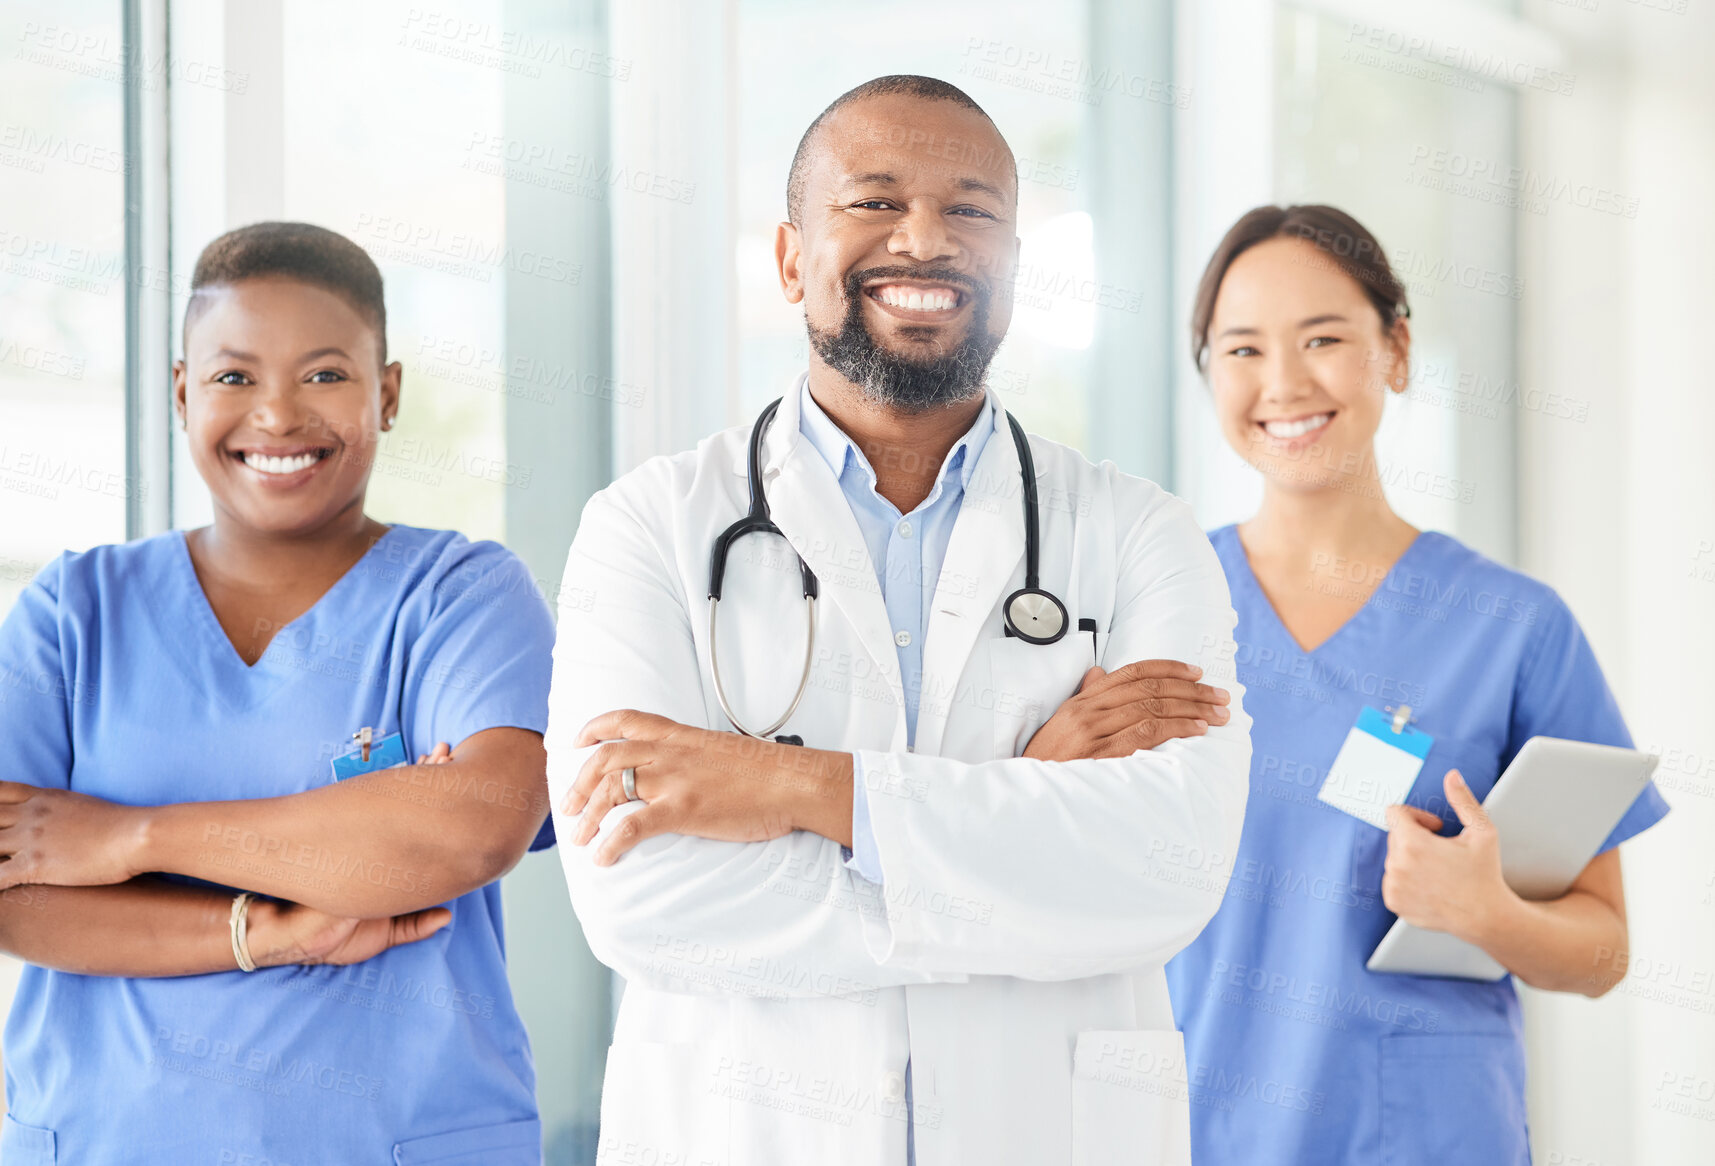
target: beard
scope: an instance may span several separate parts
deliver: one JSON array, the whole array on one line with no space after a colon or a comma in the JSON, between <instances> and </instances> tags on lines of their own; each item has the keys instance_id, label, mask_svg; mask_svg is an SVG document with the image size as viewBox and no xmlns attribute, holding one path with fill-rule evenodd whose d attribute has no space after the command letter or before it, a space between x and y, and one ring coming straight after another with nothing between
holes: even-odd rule
<instances>
[{"instance_id":1,"label":"beard","mask_svg":"<svg viewBox=\"0 0 1715 1166\"><path fill-rule=\"evenodd\" d=\"M940 267L885 267L855 272L844 281L846 312L837 331L807 326L811 345L826 364L863 390L865 396L877 405L909 413L924 412L981 394L987 369L1003 338L990 335L987 329L991 290L955 269ZM896 353L879 344L863 319L863 284L879 278L913 278L935 280L959 288L971 301L970 319L964 338L950 349L940 344L927 358L914 358ZM934 335L930 327L905 325L899 333L910 340Z\"/></svg>"}]
</instances>

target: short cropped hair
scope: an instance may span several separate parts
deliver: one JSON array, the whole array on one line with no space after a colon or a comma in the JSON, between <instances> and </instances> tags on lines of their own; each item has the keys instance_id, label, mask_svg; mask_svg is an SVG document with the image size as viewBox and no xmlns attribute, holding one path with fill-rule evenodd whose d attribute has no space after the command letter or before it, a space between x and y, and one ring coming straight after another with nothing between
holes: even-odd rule
<instances>
[{"instance_id":1,"label":"short cropped hair","mask_svg":"<svg viewBox=\"0 0 1715 1166\"><path fill-rule=\"evenodd\" d=\"M302 222L259 222L227 232L206 245L195 265L191 282L191 298L185 313L184 334L187 339L192 325L207 307L207 299L198 292L257 278L278 277L294 279L327 290L343 299L375 327L383 364L386 360L386 316L381 272L365 250L347 237L325 228Z\"/></svg>"},{"instance_id":2,"label":"short cropped hair","mask_svg":"<svg viewBox=\"0 0 1715 1166\"><path fill-rule=\"evenodd\" d=\"M837 111L852 103L866 98L899 94L931 100L949 101L979 114L993 125L992 119L980 105L960 88L939 79L921 75L885 75L861 84L838 97L818 115L802 136L792 160L787 186L787 205L789 221L796 225L800 223L810 158L814 141L823 123Z\"/></svg>"}]
</instances>

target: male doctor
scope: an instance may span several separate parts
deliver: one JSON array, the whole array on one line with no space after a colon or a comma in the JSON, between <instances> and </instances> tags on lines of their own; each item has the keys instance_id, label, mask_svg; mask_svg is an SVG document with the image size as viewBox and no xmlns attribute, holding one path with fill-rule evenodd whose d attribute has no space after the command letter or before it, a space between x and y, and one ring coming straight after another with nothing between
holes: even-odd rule
<instances>
[{"instance_id":1,"label":"male doctor","mask_svg":"<svg viewBox=\"0 0 1715 1166\"><path fill-rule=\"evenodd\" d=\"M927 77L882 77L841 96L807 131L793 164L775 253L786 299L804 305L812 358L773 414L642 465L590 500L569 556L550 704L549 772L570 895L593 952L628 981L608 1058L598 1159L605 1163L1038 1166L1189 1161L1187 1083L1161 965L1195 937L1218 906L1241 829L1251 748L1239 695L1198 683L1198 665L1231 674L1233 614L1220 565L1187 506L1154 485L1013 429L983 374L1008 325L1017 252L1015 163L990 118L961 90ZM711 548L752 506L751 462L777 531L736 536L716 581Z\"/></svg>"}]
</instances>

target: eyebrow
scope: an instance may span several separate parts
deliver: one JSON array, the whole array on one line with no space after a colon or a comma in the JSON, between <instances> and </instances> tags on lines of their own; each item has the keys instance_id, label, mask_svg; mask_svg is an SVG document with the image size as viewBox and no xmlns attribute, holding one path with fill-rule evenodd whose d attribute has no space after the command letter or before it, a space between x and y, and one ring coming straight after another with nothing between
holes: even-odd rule
<instances>
[{"instance_id":1,"label":"eyebrow","mask_svg":"<svg viewBox=\"0 0 1715 1166\"><path fill-rule=\"evenodd\" d=\"M1311 327L1321 324L1335 322L1349 322L1346 317L1338 314L1325 314L1304 319L1296 326L1300 329ZM1217 340L1236 335L1259 335L1261 330L1250 326L1240 326L1226 329L1216 338Z\"/></svg>"},{"instance_id":2,"label":"eyebrow","mask_svg":"<svg viewBox=\"0 0 1715 1166\"><path fill-rule=\"evenodd\" d=\"M971 178L962 178L957 183L962 190L985 193L1001 201L1005 201L1005 193L995 185L982 180Z\"/></svg>"},{"instance_id":3,"label":"eyebrow","mask_svg":"<svg viewBox=\"0 0 1715 1166\"><path fill-rule=\"evenodd\" d=\"M354 359L344 350L336 346L330 346L311 351L300 358L299 363L308 363L326 356L339 356L349 361ZM215 359L231 359L255 363L261 360L255 354L223 347L214 354Z\"/></svg>"},{"instance_id":4,"label":"eyebrow","mask_svg":"<svg viewBox=\"0 0 1715 1166\"><path fill-rule=\"evenodd\" d=\"M850 176L841 185L848 187L852 186L873 185L895 186L899 184L899 178L891 172L869 172ZM956 184L962 191L983 193L1005 202L1005 194L997 185L975 178L965 177L957 180Z\"/></svg>"}]
</instances>

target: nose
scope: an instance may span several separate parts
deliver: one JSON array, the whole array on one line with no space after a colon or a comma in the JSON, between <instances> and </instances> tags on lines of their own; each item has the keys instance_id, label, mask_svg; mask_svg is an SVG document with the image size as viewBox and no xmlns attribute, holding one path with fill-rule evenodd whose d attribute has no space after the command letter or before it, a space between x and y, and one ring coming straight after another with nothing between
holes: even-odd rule
<instances>
[{"instance_id":1,"label":"nose","mask_svg":"<svg viewBox=\"0 0 1715 1166\"><path fill-rule=\"evenodd\" d=\"M289 380L284 383L276 382L264 382L252 399L251 422L260 430L274 434L288 433L300 426L304 417L299 388L295 382Z\"/></svg>"},{"instance_id":2,"label":"nose","mask_svg":"<svg viewBox=\"0 0 1715 1166\"><path fill-rule=\"evenodd\" d=\"M1309 365L1295 345L1274 346L1275 350L1264 363L1264 376L1261 396L1263 401L1278 407L1312 396L1315 388L1313 375Z\"/></svg>"},{"instance_id":3,"label":"nose","mask_svg":"<svg viewBox=\"0 0 1715 1166\"><path fill-rule=\"evenodd\" d=\"M910 205L895 227L888 244L890 253L922 262L955 261L961 257L962 249L954 238L939 207L918 200Z\"/></svg>"}]
</instances>

